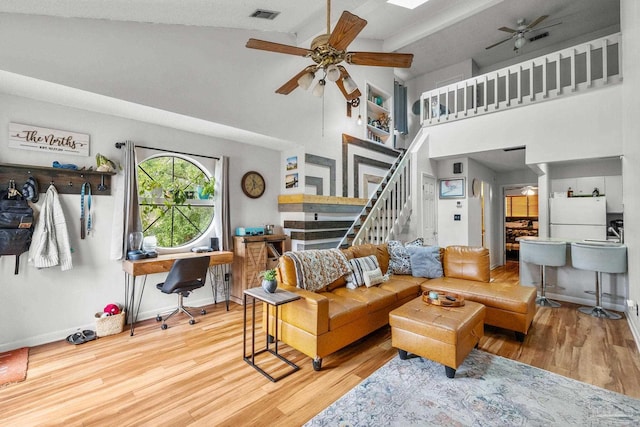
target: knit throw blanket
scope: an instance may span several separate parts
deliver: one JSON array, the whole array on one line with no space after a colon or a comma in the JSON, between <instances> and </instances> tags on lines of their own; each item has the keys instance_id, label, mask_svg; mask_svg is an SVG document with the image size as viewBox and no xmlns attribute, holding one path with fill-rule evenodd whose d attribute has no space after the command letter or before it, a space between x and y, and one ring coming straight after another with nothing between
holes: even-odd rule
<instances>
[{"instance_id":1,"label":"knit throw blanket","mask_svg":"<svg viewBox=\"0 0 640 427\"><path fill-rule=\"evenodd\" d=\"M343 253L337 249L323 249L319 250L293 251L284 254L292 259L296 270L296 287L311 291L316 291L325 287L340 277L351 272L348 261Z\"/></svg>"}]
</instances>

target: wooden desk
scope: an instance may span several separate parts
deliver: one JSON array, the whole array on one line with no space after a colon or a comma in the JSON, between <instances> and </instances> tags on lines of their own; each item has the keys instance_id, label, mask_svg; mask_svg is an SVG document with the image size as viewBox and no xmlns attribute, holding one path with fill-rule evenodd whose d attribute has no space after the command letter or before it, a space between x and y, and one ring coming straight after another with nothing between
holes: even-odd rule
<instances>
[{"instance_id":1,"label":"wooden desk","mask_svg":"<svg viewBox=\"0 0 640 427\"><path fill-rule=\"evenodd\" d=\"M141 303L147 276L149 274L161 273L170 271L176 259L195 258L205 256L210 256L210 267L219 266L225 264L231 264L233 261L233 252L227 251L197 253L191 252L158 255L158 257L139 260L126 260L122 262L122 267L125 274L125 305L131 328L131 337L134 333L134 325L137 320L138 313ZM144 276L142 287L138 302L137 311L135 305L135 278L139 276ZM227 285L226 297L227 309L229 302L229 289Z\"/></svg>"}]
</instances>

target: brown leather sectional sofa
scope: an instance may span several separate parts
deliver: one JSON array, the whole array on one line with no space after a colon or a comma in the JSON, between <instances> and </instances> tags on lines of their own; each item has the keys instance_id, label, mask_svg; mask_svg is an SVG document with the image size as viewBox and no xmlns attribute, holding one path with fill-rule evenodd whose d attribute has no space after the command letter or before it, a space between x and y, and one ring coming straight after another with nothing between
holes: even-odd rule
<instances>
[{"instance_id":1,"label":"brown leather sectional sofa","mask_svg":"<svg viewBox=\"0 0 640 427\"><path fill-rule=\"evenodd\" d=\"M447 248L441 252L445 278L429 279L407 275L392 275L388 281L369 288L362 286L355 289L347 289L344 278L338 279L318 293L296 288L295 267L292 260L285 255L280 258L278 269L278 287L299 294L302 299L280 306L279 339L312 358L314 370L320 370L323 358L389 323L389 312L394 309L420 296L422 289L439 289L464 295L466 299L477 301L488 306L485 323L513 330L523 339L532 321L535 311L536 288L509 284L489 283L489 254L487 249L455 246ZM389 263L389 254L386 244L375 245L367 244L351 247L343 251L348 259L375 255L382 271L386 273Z\"/></svg>"}]
</instances>

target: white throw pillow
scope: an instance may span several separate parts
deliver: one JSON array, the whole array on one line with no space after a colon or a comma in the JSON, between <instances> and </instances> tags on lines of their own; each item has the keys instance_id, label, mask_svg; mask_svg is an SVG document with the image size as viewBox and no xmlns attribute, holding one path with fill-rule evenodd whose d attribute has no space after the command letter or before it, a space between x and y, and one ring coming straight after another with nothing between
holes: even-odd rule
<instances>
[{"instance_id":1,"label":"white throw pillow","mask_svg":"<svg viewBox=\"0 0 640 427\"><path fill-rule=\"evenodd\" d=\"M370 271L366 271L363 273L364 277L365 286L368 288L372 286L378 285L384 281L384 277L382 273L380 268Z\"/></svg>"}]
</instances>

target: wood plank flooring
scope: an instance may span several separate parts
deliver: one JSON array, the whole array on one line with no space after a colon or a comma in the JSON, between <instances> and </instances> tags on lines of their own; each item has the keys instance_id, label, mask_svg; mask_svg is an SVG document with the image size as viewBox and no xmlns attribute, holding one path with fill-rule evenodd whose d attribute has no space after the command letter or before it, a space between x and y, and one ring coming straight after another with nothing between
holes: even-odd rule
<instances>
[{"instance_id":1,"label":"wood plank flooring","mask_svg":"<svg viewBox=\"0 0 640 427\"><path fill-rule=\"evenodd\" d=\"M243 308L232 303L230 312L225 311L224 304L209 307L207 316L199 317L196 325L189 325L182 316L172 320L169 329L163 331L153 319L137 325L135 337L130 337L128 332L75 346L62 341L31 348L27 381L0 388L0 426L62 425L71 426L126 425L175 426L301 425L352 388L397 354L390 344L390 329L385 327L325 359L321 373L313 371L309 358L285 345L280 346L281 353L301 367L299 371L273 384L241 359ZM640 357L626 320L613 321L594 318L578 313L574 304L564 303L559 309L539 308L531 331L524 343L516 342L512 332L488 327L480 344L482 350L535 366L640 399ZM511 264L492 272L496 279L517 281L517 266ZM277 372L278 366L265 364Z\"/></svg>"}]
</instances>

